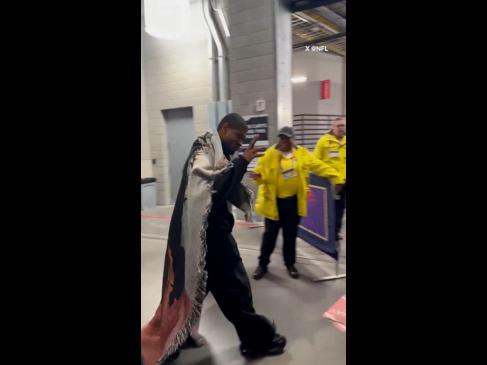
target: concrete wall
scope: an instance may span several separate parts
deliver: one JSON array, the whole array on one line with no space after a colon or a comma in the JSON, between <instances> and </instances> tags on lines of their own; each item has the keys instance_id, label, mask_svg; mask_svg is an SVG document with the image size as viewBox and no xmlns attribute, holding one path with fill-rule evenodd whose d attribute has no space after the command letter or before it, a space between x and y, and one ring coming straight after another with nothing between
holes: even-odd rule
<instances>
[{"instance_id":1,"label":"concrete wall","mask_svg":"<svg viewBox=\"0 0 487 365\"><path fill-rule=\"evenodd\" d=\"M274 9L273 0L228 0L228 9L229 27L231 36L230 49L230 86L233 111L245 115L253 115L258 114L255 109L255 101L261 99L266 100L266 109L262 114L269 114L269 132L271 137L276 134L277 117L276 100L276 68L274 22Z\"/></svg>"},{"instance_id":2,"label":"concrete wall","mask_svg":"<svg viewBox=\"0 0 487 365\"><path fill-rule=\"evenodd\" d=\"M146 125L148 133L148 142L150 153L150 158L156 159L156 163L153 167L153 174L157 179L157 204L162 205L168 204L170 195L169 162L167 147L166 125L161 110L183 107L193 107L194 128L197 135L208 129L208 106L211 96L210 45L207 27L203 17L201 0L191 1L188 32L181 39L173 40L164 40L153 37L143 31L143 18L142 22L142 72L145 89ZM144 150L142 158L147 157L147 151ZM141 127L144 132L144 121Z\"/></svg>"},{"instance_id":3,"label":"concrete wall","mask_svg":"<svg viewBox=\"0 0 487 365\"><path fill-rule=\"evenodd\" d=\"M152 163L150 142L149 133L149 125L148 118L146 97L145 92L144 73L142 68L141 73L141 177L152 177L153 175Z\"/></svg>"},{"instance_id":4,"label":"concrete wall","mask_svg":"<svg viewBox=\"0 0 487 365\"><path fill-rule=\"evenodd\" d=\"M331 54L301 51L293 53L293 76L307 76L308 82L293 85L293 114L345 114L346 107L345 100L345 59ZM331 88L330 99L320 100L320 80L331 79Z\"/></svg>"}]
</instances>

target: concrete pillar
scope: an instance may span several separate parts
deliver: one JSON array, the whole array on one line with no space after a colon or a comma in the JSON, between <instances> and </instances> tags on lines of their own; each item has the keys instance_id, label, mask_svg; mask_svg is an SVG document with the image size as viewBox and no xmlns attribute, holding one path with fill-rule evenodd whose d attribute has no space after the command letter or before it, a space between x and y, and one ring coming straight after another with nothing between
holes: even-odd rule
<instances>
[{"instance_id":1,"label":"concrete pillar","mask_svg":"<svg viewBox=\"0 0 487 365\"><path fill-rule=\"evenodd\" d=\"M268 114L269 118L269 138L272 143L276 141L276 135L278 128L287 125L292 126L292 91L291 78L292 62L291 13L286 9L282 0L228 0L228 15L231 38L230 43L230 86L233 111L245 115ZM262 99L266 101L266 111L256 112L255 102Z\"/></svg>"},{"instance_id":2,"label":"concrete pillar","mask_svg":"<svg viewBox=\"0 0 487 365\"><path fill-rule=\"evenodd\" d=\"M279 0L274 0L274 26L276 57L276 82L277 92L276 96L277 112L277 129L287 126L292 126L293 117L292 104L292 86L291 82L292 70L292 54L293 56L292 45L291 13L284 5L283 1Z\"/></svg>"}]
</instances>

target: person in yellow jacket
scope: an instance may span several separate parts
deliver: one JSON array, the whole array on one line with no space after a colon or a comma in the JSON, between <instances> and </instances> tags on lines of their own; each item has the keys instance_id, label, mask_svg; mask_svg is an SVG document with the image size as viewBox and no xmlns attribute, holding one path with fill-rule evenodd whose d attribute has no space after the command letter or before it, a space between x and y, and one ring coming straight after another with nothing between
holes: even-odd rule
<instances>
[{"instance_id":1,"label":"person in yellow jacket","mask_svg":"<svg viewBox=\"0 0 487 365\"><path fill-rule=\"evenodd\" d=\"M270 257L275 247L278 234L281 226L283 230L283 250L284 262L291 277L298 278L299 274L295 267L296 247L296 238L300 217L307 216L307 199L309 174L313 173L317 175L330 178L334 184L340 184L339 175L336 169L318 159L304 147L295 145L293 141L294 135L293 128L285 127L278 132L279 142L267 149L258 162L251 176L259 186L256 204L256 212L265 217L265 230L263 236L258 266L253 274L253 278L257 280L262 278L267 272L267 267L270 261Z\"/></svg>"},{"instance_id":2,"label":"person in yellow jacket","mask_svg":"<svg viewBox=\"0 0 487 365\"><path fill-rule=\"evenodd\" d=\"M335 168L339 172L340 180L345 184L337 186L335 197L335 238L337 242L341 239L340 235L345 207L346 191L346 122L345 118L338 118L333 121L331 130L322 137L317 143L314 150L314 155L322 161Z\"/></svg>"}]
</instances>

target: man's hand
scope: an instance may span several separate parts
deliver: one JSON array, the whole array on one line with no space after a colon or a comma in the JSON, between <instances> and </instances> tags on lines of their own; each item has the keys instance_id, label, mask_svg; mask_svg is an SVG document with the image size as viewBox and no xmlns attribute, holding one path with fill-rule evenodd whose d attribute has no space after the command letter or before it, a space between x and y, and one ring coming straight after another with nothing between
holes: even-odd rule
<instances>
[{"instance_id":1,"label":"man's hand","mask_svg":"<svg viewBox=\"0 0 487 365\"><path fill-rule=\"evenodd\" d=\"M254 146L259 137L259 135L256 135L251 142L248 147L243 153L243 158L245 158L249 163L255 158L259 151L257 150L259 149L254 148Z\"/></svg>"},{"instance_id":2,"label":"man's hand","mask_svg":"<svg viewBox=\"0 0 487 365\"><path fill-rule=\"evenodd\" d=\"M243 158L247 160L249 163L255 158L259 151L257 149L253 148L247 148L243 153Z\"/></svg>"},{"instance_id":3,"label":"man's hand","mask_svg":"<svg viewBox=\"0 0 487 365\"><path fill-rule=\"evenodd\" d=\"M341 189L342 191L343 185L344 184L336 184L335 187L335 191L337 194L340 193Z\"/></svg>"},{"instance_id":4,"label":"man's hand","mask_svg":"<svg viewBox=\"0 0 487 365\"><path fill-rule=\"evenodd\" d=\"M261 174L260 173L250 172L249 173L249 177L254 180L257 180L261 178Z\"/></svg>"}]
</instances>

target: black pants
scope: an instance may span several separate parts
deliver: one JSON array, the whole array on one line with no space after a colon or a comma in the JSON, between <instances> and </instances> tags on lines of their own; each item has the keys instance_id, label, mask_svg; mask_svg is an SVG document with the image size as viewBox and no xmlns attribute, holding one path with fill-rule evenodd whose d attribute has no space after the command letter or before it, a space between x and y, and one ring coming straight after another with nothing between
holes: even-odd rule
<instances>
[{"instance_id":1,"label":"black pants","mask_svg":"<svg viewBox=\"0 0 487 365\"><path fill-rule=\"evenodd\" d=\"M275 247L279 231L282 226L283 232L283 250L284 262L286 266L294 265L296 258L296 240L298 227L300 220L300 216L298 215L297 196L284 199L277 199L277 204L279 216L279 222L265 218L265 230L262 241L261 250L261 254L259 258L259 265L266 268L270 261L270 257Z\"/></svg>"},{"instance_id":2,"label":"black pants","mask_svg":"<svg viewBox=\"0 0 487 365\"><path fill-rule=\"evenodd\" d=\"M250 283L235 240L229 231L212 231L208 229L207 234L207 242L206 269L208 273L207 292L211 292L224 315L235 327L241 343L248 348L257 349L264 349L270 346L275 333L275 327L267 318L256 313L253 304Z\"/></svg>"},{"instance_id":3,"label":"black pants","mask_svg":"<svg viewBox=\"0 0 487 365\"><path fill-rule=\"evenodd\" d=\"M346 185L344 185L342 189L338 195L341 199L335 199L334 204L335 202L335 237L338 242L340 232L342 227L343 216L346 205Z\"/></svg>"}]
</instances>

